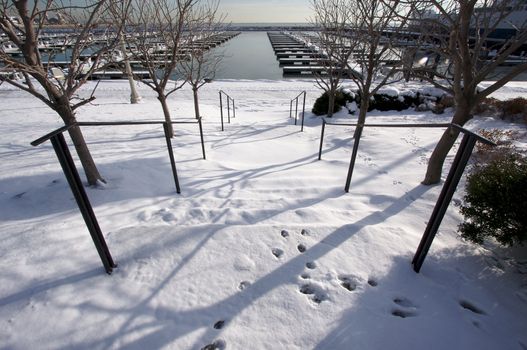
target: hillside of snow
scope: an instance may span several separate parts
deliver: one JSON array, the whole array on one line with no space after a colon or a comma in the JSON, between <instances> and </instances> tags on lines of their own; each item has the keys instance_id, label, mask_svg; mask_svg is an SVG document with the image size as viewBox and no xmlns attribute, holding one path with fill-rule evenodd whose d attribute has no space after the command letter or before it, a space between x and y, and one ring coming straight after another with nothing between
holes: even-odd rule
<instances>
[{"instance_id":1,"label":"hillside of snow","mask_svg":"<svg viewBox=\"0 0 527 350\"><path fill-rule=\"evenodd\" d=\"M176 136L172 141L182 193L176 194L162 127L155 125L84 127L83 132L106 185L86 189L118 269L107 276L49 141L34 148L30 142L62 125L59 117L35 98L2 84L0 93L0 349L254 349L527 349L527 258L524 249L509 250L470 244L459 238L456 226L463 221L456 207L463 195L462 181L419 275L410 264L442 186L421 186L429 156L444 129L368 128L364 131L349 194L343 191L353 143L353 127L327 126L321 161L317 160L322 120L309 112L320 91L309 81L216 81L200 90L207 159L203 160L197 124L175 124ZM130 105L127 81L103 81L98 88L95 102L79 110L78 121L127 121L162 120L162 110L153 93L141 85L142 104ZM449 123L452 109L441 115L409 110L401 112L370 112L368 123ZM174 120L193 120L191 89L185 88L169 99ZM307 90L306 126L303 133L289 116L290 99ZM236 100L236 117L228 124L225 109L225 131L221 131L218 90L223 90ZM526 126L486 117L474 119L467 127L515 129L525 136ZM495 96L504 98L527 95L527 86L518 82L500 90ZM357 118L342 112L335 118L350 123ZM447 169L453 158L455 148L447 160Z\"/></svg>"}]
</instances>

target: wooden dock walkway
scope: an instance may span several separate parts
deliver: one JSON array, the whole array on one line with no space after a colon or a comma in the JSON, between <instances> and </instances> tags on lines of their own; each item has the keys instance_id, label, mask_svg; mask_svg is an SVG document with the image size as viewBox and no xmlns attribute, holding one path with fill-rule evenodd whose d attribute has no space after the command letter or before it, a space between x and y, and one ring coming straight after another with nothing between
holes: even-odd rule
<instances>
[{"instance_id":1,"label":"wooden dock walkway","mask_svg":"<svg viewBox=\"0 0 527 350\"><path fill-rule=\"evenodd\" d=\"M315 74L325 74L324 63L327 63L327 56L321 53L313 47L309 46L304 42L286 33L269 32L267 33L280 67L282 67L284 76L292 75L307 76L311 76Z\"/></svg>"}]
</instances>

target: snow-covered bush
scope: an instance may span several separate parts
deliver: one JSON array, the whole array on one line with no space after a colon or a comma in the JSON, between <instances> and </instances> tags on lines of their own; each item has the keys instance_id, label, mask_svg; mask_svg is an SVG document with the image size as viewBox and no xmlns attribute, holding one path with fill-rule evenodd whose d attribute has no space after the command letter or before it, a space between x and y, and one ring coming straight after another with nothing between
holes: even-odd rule
<instances>
[{"instance_id":1,"label":"snow-covered bush","mask_svg":"<svg viewBox=\"0 0 527 350\"><path fill-rule=\"evenodd\" d=\"M393 110L400 111L413 108L419 111L431 111L435 113L443 113L446 108L453 106L453 98L438 89L426 87L417 91L413 90L405 90L401 91L393 87L385 87L375 94L370 101L368 111L376 110L383 111L389 111ZM344 105L352 115L360 106L360 97L354 90L343 88L338 91L335 104L334 112L339 112ZM326 92L322 96L317 99L313 107L312 112L316 115L322 115L327 114L328 106L328 97Z\"/></svg>"}]
</instances>

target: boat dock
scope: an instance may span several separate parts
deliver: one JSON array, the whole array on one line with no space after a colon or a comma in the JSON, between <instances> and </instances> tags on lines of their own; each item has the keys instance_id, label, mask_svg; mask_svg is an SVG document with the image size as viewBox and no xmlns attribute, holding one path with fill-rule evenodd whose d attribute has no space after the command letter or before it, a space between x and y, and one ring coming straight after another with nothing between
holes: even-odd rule
<instances>
[{"instance_id":1,"label":"boat dock","mask_svg":"<svg viewBox=\"0 0 527 350\"><path fill-rule=\"evenodd\" d=\"M45 69L59 68L61 70L69 69L72 63L68 58L71 53L70 45L76 40L71 36L54 36L43 34L42 37L45 38L46 47L51 53L48 59L43 59L43 65ZM206 51L216 47L230 40L240 34L240 32L223 32L211 36L201 37L186 37L182 46L179 50L177 55L179 60L186 60L191 55L196 52ZM118 48L100 60L108 64L105 69L98 69L90 75L89 79L123 79L128 77L125 72L124 61L125 55ZM142 79L147 79L150 75L143 65L142 58L136 55L132 46L130 46L126 55L130 58L129 62L132 68L133 75ZM152 40L150 43L156 51L150 58L155 60L157 66L162 66L171 62L171 56L166 47ZM21 54L10 42L0 42L3 51L14 56ZM86 63L86 71L90 66L90 55L81 55L79 64ZM88 46L107 40L106 36L92 37ZM59 51L66 53L61 60L54 59L54 53ZM2 75L9 76L17 72L8 72ZM152 33L152 39L156 37L157 33ZM12 46L12 52L8 51ZM39 50L44 50L39 47Z\"/></svg>"},{"instance_id":2,"label":"boat dock","mask_svg":"<svg viewBox=\"0 0 527 350\"><path fill-rule=\"evenodd\" d=\"M304 41L286 33L268 32L268 36L279 64L283 71L284 76L292 75L295 76L311 76L315 74L323 75L327 74L326 69L327 69L328 57L319 51L315 46L306 44Z\"/></svg>"}]
</instances>

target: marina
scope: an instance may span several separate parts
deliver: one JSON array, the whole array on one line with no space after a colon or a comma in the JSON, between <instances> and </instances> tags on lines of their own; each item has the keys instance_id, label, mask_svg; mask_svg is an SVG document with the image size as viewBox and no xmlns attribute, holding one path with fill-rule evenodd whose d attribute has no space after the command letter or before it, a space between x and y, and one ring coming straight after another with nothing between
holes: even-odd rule
<instances>
[{"instance_id":1,"label":"marina","mask_svg":"<svg viewBox=\"0 0 527 350\"><path fill-rule=\"evenodd\" d=\"M87 78L96 80L105 79L122 79L127 78L125 66L127 60L132 68L132 75L137 79L146 79L151 75L144 65L146 59L156 66L161 67L171 62L171 55L165 44L156 41L157 34L152 33L148 58L142 57L134 45L125 45L126 51L117 49L100 59L99 64L102 68L95 70ZM108 35L92 36L85 44L84 53L80 55L77 62L72 62L71 58L73 41L73 36L64 34L60 35L52 33L43 33L38 48L40 52L43 65L56 77L65 75L56 72L68 70L71 66L76 64L82 66L80 78L91 69L99 43L109 40ZM222 32L205 38L193 37L184 38L182 47L179 51L179 59L186 60L192 52L201 51L205 52L218 47L240 34L240 32ZM15 59L22 59L22 53L13 43L6 39L2 39L1 50ZM133 43L134 39L133 35L129 35L127 42ZM16 72L7 70L3 75L12 75Z\"/></svg>"}]
</instances>

